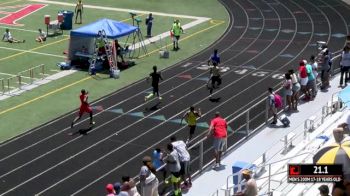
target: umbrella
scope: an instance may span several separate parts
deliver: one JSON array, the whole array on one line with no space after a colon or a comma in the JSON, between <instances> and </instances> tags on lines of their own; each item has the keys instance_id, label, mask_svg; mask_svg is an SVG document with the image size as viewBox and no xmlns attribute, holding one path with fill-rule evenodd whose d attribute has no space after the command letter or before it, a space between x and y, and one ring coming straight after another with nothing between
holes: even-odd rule
<instances>
[{"instance_id":1,"label":"umbrella","mask_svg":"<svg viewBox=\"0 0 350 196\"><path fill-rule=\"evenodd\" d=\"M348 86L341 91L340 92L338 96L347 107L350 108L350 86Z\"/></svg>"},{"instance_id":2,"label":"umbrella","mask_svg":"<svg viewBox=\"0 0 350 196\"><path fill-rule=\"evenodd\" d=\"M343 170L344 174L350 174L350 141L346 141L340 144L336 143L335 143L325 147L319 150L313 157L313 162L316 164L342 164L343 166Z\"/></svg>"}]
</instances>

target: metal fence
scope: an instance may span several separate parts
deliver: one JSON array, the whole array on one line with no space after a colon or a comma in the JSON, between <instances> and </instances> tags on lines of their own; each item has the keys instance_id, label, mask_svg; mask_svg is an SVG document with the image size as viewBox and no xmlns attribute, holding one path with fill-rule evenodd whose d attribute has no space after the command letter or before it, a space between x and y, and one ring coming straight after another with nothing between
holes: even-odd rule
<instances>
[{"instance_id":1,"label":"metal fence","mask_svg":"<svg viewBox=\"0 0 350 196\"><path fill-rule=\"evenodd\" d=\"M20 72L8 78L4 78L0 79L0 91L1 95L11 95L15 93L17 91L22 89L26 86L34 83L37 81L44 79L48 74L45 73L45 66L46 65L42 64L37 66L31 67L32 68Z\"/></svg>"}]
</instances>

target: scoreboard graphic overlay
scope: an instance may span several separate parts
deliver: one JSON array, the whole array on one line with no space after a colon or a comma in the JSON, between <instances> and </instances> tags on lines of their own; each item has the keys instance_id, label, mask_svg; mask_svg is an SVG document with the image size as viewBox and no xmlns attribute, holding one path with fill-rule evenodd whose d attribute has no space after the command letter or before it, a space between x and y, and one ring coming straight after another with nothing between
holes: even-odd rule
<instances>
[{"instance_id":1,"label":"scoreboard graphic overlay","mask_svg":"<svg viewBox=\"0 0 350 196\"><path fill-rule=\"evenodd\" d=\"M343 176L343 172L342 168L343 166L339 164L332 164L334 165L328 164L322 164L318 165L314 164L289 164L288 167L288 182L293 183L298 183L298 182L302 183L311 182L309 183L323 182L328 183L335 182L339 182L342 180Z\"/></svg>"}]
</instances>

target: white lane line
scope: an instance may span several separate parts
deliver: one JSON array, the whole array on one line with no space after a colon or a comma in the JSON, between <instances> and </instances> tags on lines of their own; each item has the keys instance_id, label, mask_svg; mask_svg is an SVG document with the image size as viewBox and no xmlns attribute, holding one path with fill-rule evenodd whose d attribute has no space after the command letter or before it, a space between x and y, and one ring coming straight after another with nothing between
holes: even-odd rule
<instances>
[{"instance_id":1,"label":"white lane line","mask_svg":"<svg viewBox=\"0 0 350 196\"><path fill-rule=\"evenodd\" d=\"M199 19L207 18L205 17L200 17L185 15L174 14L168 13L155 12L151 11L137 10L128 9L118 8L109 7L90 5L84 4L84 8L89 8L96 9L113 11L124 12L130 13L130 12L142 14L148 14L152 12L153 15L164 16L169 17L180 18ZM76 5L77 4L61 2L56 1L38 0L29 0L29 1L45 3L50 4L62 5L75 7Z\"/></svg>"},{"instance_id":2,"label":"white lane line","mask_svg":"<svg viewBox=\"0 0 350 196\"><path fill-rule=\"evenodd\" d=\"M43 53L34 51L19 49L12 48L6 47L1 47L0 45L0 49L3 49L15 51L25 52L33 54L37 54L42 55L55 57L62 58L66 58L66 56L51 54L47 53Z\"/></svg>"},{"instance_id":3,"label":"white lane line","mask_svg":"<svg viewBox=\"0 0 350 196\"><path fill-rule=\"evenodd\" d=\"M193 63L188 62L188 63L185 64L180 67L182 67L186 68L187 67Z\"/></svg>"}]
</instances>

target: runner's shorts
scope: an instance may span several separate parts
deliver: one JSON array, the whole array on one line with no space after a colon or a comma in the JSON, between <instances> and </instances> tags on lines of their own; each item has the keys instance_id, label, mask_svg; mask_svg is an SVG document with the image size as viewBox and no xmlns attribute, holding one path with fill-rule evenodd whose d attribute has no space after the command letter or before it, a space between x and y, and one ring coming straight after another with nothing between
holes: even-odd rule
<instances>
[{"instance_id":1,"label":"runner's shorts","mask_svg":"<svg viewBox=\"0 0 350 196\"><path fill-rule=\"evenodd\" d=\"M213 146L215 151L224 151L224 149L226 142L226 138L214 138Z\"/></svg>"}]
</instances>

